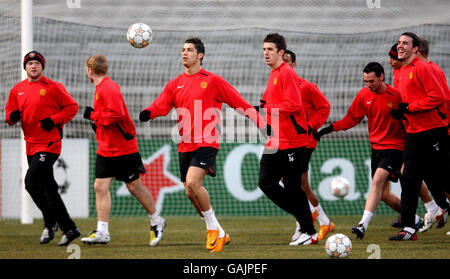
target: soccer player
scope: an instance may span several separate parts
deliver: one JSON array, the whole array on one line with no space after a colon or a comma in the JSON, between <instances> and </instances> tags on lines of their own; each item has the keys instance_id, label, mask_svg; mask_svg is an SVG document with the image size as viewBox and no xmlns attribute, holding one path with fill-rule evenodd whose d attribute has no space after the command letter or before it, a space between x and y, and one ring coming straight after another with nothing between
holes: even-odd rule
<instances>
[{"instance_id":1,"label":"soccer player","mask_svg":"<svg viewBox=\"0 0 450 279\"><path fill-rule=\"evenodd\" d=\"M405 130L400 120L393 119L390 113L391 109L397 107L401 101L401 96L399 91L384 82L385 75L383 66L376 62L370 62L365 67L363 71L365 86L357 95L344 118L319 131L318 136L319 138L324 135L333 132L350 129L358 124L367 116L368 120L369 139L372 146L371 171L372 179L372 184L370 192L366 202L362 218L358 224L352 228L352 233L356 234L357 239L363 239L369 223L373 217L381 199L393 209L400 213L400 199L390 191L390 181L397 182L402 164L402 153L404 148ZM421 226L422 222L421 218L416 215L416 226Z\"/></svg>"},{"instance_id":2,"label":"soccer player","mask_svg":"<svg viewBox=\"0 0 450 279\"><path fill-rule=\"evenodd\" d=\"M63 126L72 119L78 111L78 105L62 84L44 76L45 60L42 54L36 51L31 51L24 56L23 66L27 74L27 78L12 88L5 108L6 121L9 125L13 125L20 121L26 143L26 153L29 167L25 177L25 188L42 213L44 221L44 228L40 238L40 244L49 243L53 238L59 226L63 233L61 241L56 245L64 247L80 236L80 232L69 215L58 191L58 186L53 174L53 166L61 152L63 131Z\"/></svg>"},{"instance_id":3,"label":"soccer player","mask_svg":"<svg viewBox=\"0 0 450 279\"><path fill-rule=\"evenodd\" d=\"M447 110L447 119L449 124L448 129L448 144L450 144L450 117L449 113L450 109L450 92L446 78L445 74L439 66L432 61L429 57L429 45L427 40L423 38L419 38L419 49L417 53L418 57L427 63L430 64L433 69L436 78L440 85L445 97L445 101ZM425 223L423 227L418 231L424 232L431 228L437 220L437 228L443 227L445 224L446 218L442 218L438 215L442 215L443 210L436 205L434 201L430 198L432 202L430 204L434 204L433 210L429 210L429 206L424 201L427 212L424 217ZM422 186L420 196L423 201L422 195L423 191ZM450 165L450 147L449 150L449 158L448 162ZM428 189L426 189L426 193L429 197ZM449 193L446 193L448 198L450 199Z\"/></svg>"},{"instance_id":4,"label":"soccer player","mask_svg":"<svg viewBox=\"0 0 450 279\"><path fill-rule=\"evenodd\" d=\"M98 144L94 186L96 197L96 206L98 218L97 229L90 233L89 236L81 239L84 244L106 244L110 242L110 236L108 224L111 205L110 186L114 178L125 183L129 191L141 204L148 213L150 218L150 246L155 246L161 241L166 224L166 220L158 215L152 195L142 184L140 174L146 172L139 152L135 127L130 117L119 86L107 75L108 67L108 59L104 56L97 53L88 58L86 65L86 73L89 79L96 87L94 98L94 107L86 107L83 117L93 122Z\"/></svg>"},{"instance_id":5,"label":"soccer player","mask_svg":"<svg viewBox=\"0 0 450 279\"><path fill-rule=\"evenodd\" d=\"M318 234L318 240L324 239L328 233L334 231L335 227L334 223L330 221L321 206L309 182L308 174L309 164L312 154L317 146L317 141L313 138L313 133L317 133L317 130L324 124L328 117L330 112L330 103L316 85L304 79L300 78L300 88L303 105L307 116L307 120L309 129L309 133L305 134L305 145L306 149L305 156L302 156L302 163L301 170L302 174L301 181L301 186L308 199L311 211L314 225L316 218L319 220L320 226ZM296 54L290 50L286 49L282 60L295 69L296 63ZM295 232L292 238L293 242L301 236L300 225L297 221Z\"/></svg>"},{"instance_id":6,"label":"soccer player","mask_svg":"<svg viewBox=\"0 0 450 279\"><path fill-rule=\"evenodd\" d=\"M439 207L432 198L425 183L423 181L420 192L420 197L423 202L427 212L424 219L424 225L418 230L423 232L430 228L436 220L436 219L432 217L441 212ZM393 69L393 82L394 88L399 89L399 73L402 63L398 57L397 46L396 42L391 48L388 53L389 57L390 57L389 62ZM403 227L401 221L400 214L397 219L391 224L392 227L401 228ZM407 122L403 122L403 124L407 125Z\"/></svg>"},{"instance_id":7,"label":"soccer player","mask_svg":"<svg viewBox=\"0 0 450 279\"><path fill-rule=\"evenodd\" d=\"M263 128L268 128L253 106L243 99L239 93L219 75L209 72L202 68L202 60L205 54L205 48L203 42L198 38L190 38L185 41L181 51L181 59L185 69L184 73L173 79L167 84L162 92L149 107L145 108L139 115L140 121L147 121L154 118L167 115L173 107L178 115L178 127L181 138L178 149L179 155L180 176L186 190L186 194L199 214L205 220L207 232L206 248L211 252L221 252L224 245L230 243L230 237L219 224L212 206L207 189L202 185L205 175L216 176L216 157L219 149L220 115L222 104L225 103L251 119Z\"/></svg>"},{"instance_id":8,"label":"soccer player","mask_svg":"<svg viewBox=\"0 0 450 279\"><path fill-rule=\"evenodd\" d=\"M401 217L404 228L396 235L391 237L390 240L417 240L414 217L417 208L419 192L424 179L436 202L445 212L444 216L448 214L448 204L442 191L450 192L448 165L448 121L446 115L445 97L436 78L431 66L417 57L420 41L416 34L407 31L401 35L398 41L398 56L403 65L399 73L399 84L402 100L397 109L390 111L393 117L399 119L407 119L408 123L404 154L404 168L401 180L402 189L401 198Z\"/></svg>"},{"instance_id":9,"label":"soccer player","mask_svg":"<svg viewBox=\"0 0 450 279\"><path fill-rule=\"evenodd\" d=\"M285 38L277 33L269 33L263 41L263 51L266 64L272 69L268 80L267 87L261 99L259 109L267 113L267 120L274 131L266 144L260 163L260 169L258 186L272 202L285 211L293 215L299 223L301 235L296 240L291 242L290 245L310 245L318 243L318 236L314 227L308 202L305 192L298 186L302 184L301 177L301 167L306 151L304 144L304 135L309 131L305 109L302 102L300 87L300 79L294 69L284 62L283 58L286 48ZM283 177L284 188L278 183Z\"/></svg>"}]
</instances>

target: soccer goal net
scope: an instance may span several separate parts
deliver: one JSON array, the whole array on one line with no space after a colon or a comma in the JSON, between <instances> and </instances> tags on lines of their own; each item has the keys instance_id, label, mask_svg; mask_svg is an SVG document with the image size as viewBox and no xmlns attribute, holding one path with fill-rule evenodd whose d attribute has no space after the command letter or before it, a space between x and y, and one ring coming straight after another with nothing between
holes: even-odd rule
<instances>
[{"instance_id":1,"label":"soccer goal net","mask_svg":"<svg viewBox=\"0 0 450 279\"><path fill-rule=\"evenodd\" d=\"M95 88L85 75L85 64L88 57L95 53L104 54L109 59L109 76L119 84L130 114L136 126L140 150L147 172L142 178L144 184L152 193L163 215L196 215L195 210L187 198L179 176L177 145L173 136L176 119L173 114L145 123L138 122L139 112L151 104L170 80L184 72L181 60L181 48L187 38L197 36L203 40L206 50L203 66L206 70L220 75L236 88L249 103L256 105L264 92L270 71L264 60L262 48L265 35L276 31L286 38L288 48L295 52L297 57L297 74L318 85L331 104L331 112L326 125L343 118L356 95L364 85L363 68L369 62L376 61L384 65L387 83L392 84L392 69L388 62L388 51L404 31L414 32L430 42L430 58L441 67L448 76L450 72L450 24L448 16L449 1L433 1L431 5L415 1L413 5L407 5L407 1L207 1L95 1L83 0L51 1L35 1L33 22L34 48L43 54L46 60L44 75L63 84L78 103L81 111L64 128L63 152L55 166L55 174L62 195L71 214L76 217L96 216L94 190L96 147L95 135L82 115L85 106L92 106ZM258 188L259 158L263 142L249 142L249 135L257 132L249 120L229 112L229 106L223 105L223 142L217 157L217 177L207 177L203 183L209 192L215 211L220 215L284 215L282 211L270 202ZM357 127L344 132L334 133L322 139L312 157L309 172L311 185L328 215L361 214L370 188L370 149L366 118ZM0 3L0 99L3 112L0 116L1 151L0 218L18 218L20 214L20 185L21 181L20 160L20 125L8 126L5 122L4 108L11 89L20 79L22 61L20 47L20 1L5 0ZM112 216L143 216L146 212L130 194L123 183L115 181L111 188ZM153 30L153 41L148 47L138 50L127 44L126 33L128 27L135 22L146 22ZM336 199L329 191L329 182L337 174L346 177L352 185L350 193L343 199ZM381 203L376 214L393 214L392 209ZM395 194L400 195L400 186L397 182L390 187ZM249 128L239 131L226 128L232 125ZM408 14L417 8L417 13ZM422 204L418 213L423 212Z\"/></svg>"}]
</instances>

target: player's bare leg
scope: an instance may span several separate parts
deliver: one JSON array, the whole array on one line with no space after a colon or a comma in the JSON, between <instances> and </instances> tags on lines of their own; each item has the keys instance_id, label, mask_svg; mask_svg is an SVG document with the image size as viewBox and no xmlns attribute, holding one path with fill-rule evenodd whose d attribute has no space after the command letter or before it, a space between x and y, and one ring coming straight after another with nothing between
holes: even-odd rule
<instances>
[{"instance_id":1,"label":"player's bare leg","mask_svg":"<svg viewBox=\"0 0 450 279\"><path fill-rule=\"evenodd\" d=\"M111 208L110 186L112 182L113 178L96 178L94 182L94 188L96 195L96 207L98 219L97 226L97 230L91 232L88 237L81 238L81 241L86 244L105 244L109 243L110 239L108 224L109 216Z\"/></svg>"},{"instance_id":2,"label":"player's bare leg","mask_svg":"<svg viewBox=\"0 0 450 279\"><path fill-rule=\"evenodd\" d=\"M151 226L150 227L150 238L149 245L154 246L158 244L161 240L163 236L163 231L166 225L166 220L160 216L156 209L155 203L153 197L146 187L144 187L140 178L126 184L128 191L137 199L147 212L149 214Z\"/></svg>"},{"instance_id":3,"label":"player's bare leg","mask_svg":"<svg viewBox=\"0 0 450 279\"><path fill-rule=\"evenodd\" d=\"M186 181L185 185L186 189L186 193L190 200L193 201L194 207L198 208L205 221L207 229L207 237L206 248L212 252L218 252L222 250L223 246L230 241L229 235L225 233L225 232L218 222L211 205L209 195L206 189L203 185L203 180L207 173L207 171L202 168L191 166L188 170L186 177Z\"/></svg>"},{"instance_id":4,"label":"player's bare leg","mask_svg":"<svg viewBox=\"0 0 450 279\"><path fill-rule=\"evenodd\" d=\"M422 183L420 191L419 196L423 202L427 212L425 214L424 219L424 223L423 227L418 230L421 232L425 232L429 229L437 222L438 216L442 215L442 210L436 203L433 199L429 191L427 186L423 180Z\"/></svg>"},{"instance_id":5,"label":"player's bare leg","mask_svg":"<svg viewBox=\"0 0 450 279\"><path fill-rule=\"evenodd\" d=\"M315 211L313 213L313 223L317 217L319 221L320 225L318 236L318 240L324 239L328 233L334 231L335 227L335 223L331 222L321 207L317 198L317 197L313 191L311 186L309 183L308 171L302 173L301 180L301 184L302 188L306 195L310 203L315 207Z\"/></svg>"}]
</instances>

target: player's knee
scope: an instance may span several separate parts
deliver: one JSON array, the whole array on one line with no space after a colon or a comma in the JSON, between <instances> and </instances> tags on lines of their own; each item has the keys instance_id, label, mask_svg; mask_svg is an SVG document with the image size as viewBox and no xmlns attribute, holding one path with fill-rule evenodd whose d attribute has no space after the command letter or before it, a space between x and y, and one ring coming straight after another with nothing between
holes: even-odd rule
<instances>
[{"instance_id":1,"label":"player's knee","mask_svg":"<svg viewBox=\"0 0 450 279\"><path fill-rule=\"evenodd\" d=\"M196 182L191 180L187 180L185 184L186 191L186 195L189 197L190 197L194 196L197 191L201 186L200 184L196 183Z\"/></svg>"},{"instance_id":2,"label":"player's knee","mask_svg":"<svg viewBox=\"0 0 450 279\"><path fill-rule=\"evenodd\" d=\"M138 192L139 186L138 184L133 182L126 183L127 188L129 192L133 195L134 195Z\"/></svg>"},{"instance_id":3,"label":"player's knee","mask_svg":"<svg viewBox=\"0 0 450 279\"><path fill-rule=\"evenodd\" d=\"M94 189L96 193L102 195L107 194L108 190L109 190L108 186L103 183L97 182L98 181L94 182Z\"/></svg>"}]
</instances>

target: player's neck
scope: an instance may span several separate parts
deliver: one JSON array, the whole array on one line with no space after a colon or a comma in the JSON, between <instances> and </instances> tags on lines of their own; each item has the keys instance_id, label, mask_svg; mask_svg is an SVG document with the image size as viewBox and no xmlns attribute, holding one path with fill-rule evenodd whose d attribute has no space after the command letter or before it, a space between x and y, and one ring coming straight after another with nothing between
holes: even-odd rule
<instances>
[{"instance_id":1,"label":"player's neck","mask_svg":"<svg viewBox=\"0 0 450 279\"><path fill-rule=\"evenodd\" d=\"M92 77L94 85L96 86L101 83L101 81L107 76L105 75L101 76L94 76Z\"/></svg>"},{"instance_id":2,"label":"player's neck","mask_svg":"<svg viewBox=\"0 0 450 279\"><path fill-rule=\"evenodd\" d=\"M32 77L28 76L27 79L28 77L28 82L32 83L35 82L39 81L42 77L43 76L42 74L37 77Z\"/></svg>"},{"instance_id":3,"label":"player's neck","mask_svg":"<svg viewBox=\"0 0 450 279\"><path fill-rule=\"evenodd\" d=\"M377 93L381 93L385 91L387 89L387 85L383 82L380 86Z\"/></svg>"},{"instance_id":4,"label":"player's neck","mask_svg":"<svg viewBox=\"0 0 450 279\"><path fill-rule=\"evenodd\" d=\"M410 64L410 63L418 56L414 54L412 55L406 59L402 61L404 67L405 66L406 66Z\"/></svg>"},{"instance_id":5,"label":"player's neck","mask_svg":"<svg viewBox=\"0 0 450 279\"><path fill-rule=\"evenodd\" d=\"M185 74L188 75L194 75L196 74L202 69L200 64L196 64L190 67L185 67Z\"/></svg>"},{"instance_id":6,"label":"player's neck","mask_svg":"<svg viewBox=\"0 0 450 279\"><path fill-rule=\"evenodd\" d=\"M274 63L270 65L272 71L273 70L274 70L281 66L284 61L281 59L279 60L278 60Z\"/></svg>"}]
</instances>

